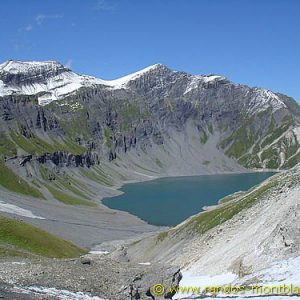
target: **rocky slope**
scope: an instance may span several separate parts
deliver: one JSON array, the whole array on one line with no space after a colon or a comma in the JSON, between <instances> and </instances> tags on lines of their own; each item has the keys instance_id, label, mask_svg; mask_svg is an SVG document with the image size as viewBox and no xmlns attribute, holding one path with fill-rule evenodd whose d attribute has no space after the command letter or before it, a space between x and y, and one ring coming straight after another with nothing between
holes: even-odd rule
<instances>
[{"instance_id":1,"label":"rocky slope","mask_svg":"<svg viewBox=\"0 0 300 300\"><path fill-rule=\"evenodd\" d=\"M0 259L0 296L5 297L4 299L21 299L25 300L42 299L55 300L59 299L72 300L107 300L150 299L146 295L147 290L157 283L162 282L167 286L171 286L172 280L179 268L172 266L168 266L160 264L147 265L135 263L123 262L113 260L102 254L103 255L90 255L85 257L70 260L28 259L12 258ZM130 297L131 289L132 285L134 297ZM140 296L136 298L136 293Z\"/></svg>"},{"instance_id":2,"label":"rocky slope","mask_svg":"<svg viewBox=\"0 0 300 300\"><path fill-rule=\"evenodd\" d=\"M300 248L299 229L300 186L299 182L300 174L300 164L290 170L276 175L246 192L233 194L221 200L219 205L197 215L191 217L181 224L169 230L129 244L125 247L114 252L115 257L124 255L124 249L126 249L126 257L132 261L139 260L168 263L180 266L192 276L219 276L223 274L232 274L238 284L258 284L262 282L276 282L289 279L299 267ZM293 259L297 264L293 270ZM291 261L289 268L283 266L288 266Z\"/></svg>"},{"instance_id":3,"label":"rocky slope","mask_svg":"<svg viewBox=\"0 0 300 300\"><path fill-rule=\"evenodd\" d=\"M101 166L100 162L110 161L113 166L121 170L121 175L127 177L122 167L144 173L170 175L174 174L211 173L240 170L240 165L250 168L289 168L299 161L299 122L300 110L298 105L292 98L263 89L234 84L224 77L213 75L192 75L182 72L173 71L160 64L154 65L141 71L117 80L107 81L77 74L55 62L30 62L8 61L0 66L1 144L1 154L7 159L14 160L18 159L23 170L18 171L22 175L43 177L40 171L25 167L33 162L46 167L82 167Z\"/></svg>"},{"instance_id":4,"label":"rocky slope","mask_svg":"<svg viewBox=\"0 0 300 300\"><path fill-rule=\"evenodd\" d=\"M69 223L84 224L89 217L95 218L90 211L102 197L115 195L119 186L125 182L147 180L161 176L206 174L244 171L248 168L263 168L282 169L291 167L299 161L299 124L300 112L299 105L289 97L260 88L253 88L233 83L219 75L193 75L171 70L159 63L138 72L116 80L108 81L78 74L56 62L31 62L9 61L0 65L0 190L3 200L12 199L10 203L35 212L43 217L55 214L56 206L81 206L85 213L76 212L76 216ZM36 198L46 199L50 206L36 209ZM120 230L124 221L127 225L130 217L123 214L118 217ZM45 224L37 219L28 219L33 223ZM56 222L46 225L54 230ZM22 202L16 193L27 199ZM130 219L135 225L138 221Z\"/></svg>"},{"instance_id":5,"label":"rocky slope","mask_svg":"<svg viewBox=\"0 0 300 300\"><path fill-rule=\"evenodd\" d=\"M300 246L299 234L300 164L292 169L276 175L248 191L234 194L222 199L221 204L197 215L193 216L180 225L161 233L123 243L114 251L108 254L101 252L88 255L79 259L53 260L38 258L33 259L13 258L2 260L0 266L0 294L17 299L57 299L58 295L64 299L130 299L130 286L133 285L133 290L138 289L139 297L134 299L150 299L145 293L154 285L163 283L166 293L170 289L174 276L181 288L202 288L200 292L190 292L179 290L172 299L211 299L215 296L203 290L207 287L235 286L248 288L247 293L217 293L218 297L241 299L255 298L282 299L298 298L296 293L285 294L268 289L264 294L254 289L261 286L272 287L294 284L299 287ZM183 276L181 280L175 276L180 266Z\"/></svg>"},{"instance_id":6,"label":"rocky slope","mask_svg":"<svg viewBox=\"0 0 300 300\"><path fill-rule=\"evenodd\" d=\"M202 174L244 171L248 168L286 169L296 165L299 160L299 106L292 98L263 89L234 84L222 76L212 75L192 75L171 70L159 64L117 80L107 81L77 74L55 62L26 62L10 61L0 65L0 176L1 192L0 211L7 215L13 211L25 220L82 245L89 245L111 239L127 238L138 233L156 229L127 214L109 210L94 201L117 193L116 188L126 181L146 180L160 176ZM12 284L24 287L38 284L59 289L68 289L75 293L87 288L87 294L113 299L126 299L128 286L136 281L144 291L160 277L168 282L178 265L194 275L216 275L226 272L234 273L236 282L256 283L267 274L262 271L278 261L297 258L299 254L299 183L300 169L299 165L293 169L277 175L250 191L225 198L221 205L191 218L174 228L157 234L149 234L120 247L108 257L100 256L92 257L92 264L83 265L79 260L51 261L40 259L34 261L20 260L1 263L0 280L4 282L3 293L16 296ZM149 268L138 263L149 261L154 265ZM30 300L40 296L27 294ZM176 266L167 268L159 263Z\"/></svg>"}]
</instances>

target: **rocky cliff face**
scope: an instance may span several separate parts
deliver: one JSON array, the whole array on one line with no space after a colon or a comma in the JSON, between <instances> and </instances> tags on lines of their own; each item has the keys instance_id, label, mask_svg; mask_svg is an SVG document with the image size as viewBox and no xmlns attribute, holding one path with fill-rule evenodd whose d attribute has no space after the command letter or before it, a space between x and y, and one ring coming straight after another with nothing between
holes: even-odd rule
<instances>
[{"instance_id":1,"label":"rocky cliff face","mask_svg":"<svg viewBox=\"0 0 300 300\"><path fill-rule=\"evenodd\" d=\"M243 170L243 168L288 168L296 164L300 159L299 149L300 135L299 119L300 115L299 105L292 98L263 89L234 84L222 76L212 75L192 75L171 70L160 63L133 74L117 80L107 81L77 74L55 62L22 62L10 61L0 65L1 156L5 159L22 159L24 168L23 156L31 155L29 162L41 164L48 168L59 167L81 167L88 168L108 163L123 178L132 179L133 174L142 173L148 176L191 174L203 174ZM39 173L35 165L36 172L30 171L32 176Z\"/></svg>"}]
</instances>

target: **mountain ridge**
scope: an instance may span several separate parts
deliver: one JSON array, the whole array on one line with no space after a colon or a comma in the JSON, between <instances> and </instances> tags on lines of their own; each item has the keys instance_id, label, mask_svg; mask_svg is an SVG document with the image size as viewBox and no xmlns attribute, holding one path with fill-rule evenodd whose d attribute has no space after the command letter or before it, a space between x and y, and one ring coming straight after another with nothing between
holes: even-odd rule
<instances>
[{"instance_id":1,"label":"mountain ridge","mask_svg":"<svg viewBox=\"0 0 300 300\"><path fill-rule=\"evenodd\" d=\"M180 73L184 74L191 78L186 90L185 93L189 92L196 87L198 80L198 83L202 81L206 83L216 81L227 81L231 83L226 77L215 74L192 75L185 72L172 70L165 65L158 63L151 65L133 73L110 80L106 80L91 76L78 74L57 61L28 61L8 60L0 65L0 82L9 83L7 80L3 81L4 75L6 73L12 75L18 75L22 74L24 77L26 74L30 75L30 70L41 75L47 71L50 73L54 73L54 75L58 75L62 72L70 72L70 73L91 81L89 86L96 85L105 85L111 88L118 89L125 88L129 82L140 77L149 72L157 70L163 70L167 72ZM253 87L253 89L266 94L267 96L278 100L277 92L276 94L267 89L259 87ZM2 91L0 88L0 94L5 95L5 90L2 86ZM70 91L73 92L81 87L75 87ZM39 92L31 90L33 94ZM247 86L240 84L236 84L240 86ZM65 96L69 94L67 93L62 95ZM60 100L58 99L54 99L51 101ZM6 93L10 93L9 89ZM19 91L21 95L23 91ZM49 102L41 105L49 104Z\"/></svg>"},{"instance_id":2,"label":"mountain ridge","mask_svg":"<svg viewBox=\"0 0 300 300\"><path fill-rule=\"evenodd\" d=\"M225 78L215 75L199 76L170 70L160 65L119 80L114 89L90 77L78 75L59 67L52 72L51 66L42 72L38 69L26 74L0 72L0 84L10 86L17 92L2 94L0 101L0 195L16 212L25 210L32 216L39 216L43 219L27 218L19 214L18 218L83 247L89 248L112 239L123 240L143 233L143 241L117 250L112 256L118 259L155 259L167 262L173 260L183 266L189 266L196 261L198 267L206 257L200 259L196 249L221 257L230 244L222 245L227 236L226 230L239 232L241 226L249 233L246 225L251 223L252 212L269 225L263 228L271 238L259 240L264 255L256 258L249 252L225 252L231 257L223 263L224 269L240 274L252 266L259 272L257 265L270 257L265 251L272 243L273 235L285 254L275 253L278 259L287 259L289 251L299 252L299 247L292 246L299 240L294 236L297 214L289 217L290 210L298 203L293 203L298 191L299 166L278 175L247 192L233 195L231 200L213 210L192 217L172 230L155 235L150 233L159 229L125 212L110 210L101 203L101 199L119 194L118 190L124 183L144 181L166 176L173 176L236 173L269 169L282 170L289 169L300 163L300 108L296 101L287 96L262 89L235 84ZM208 274L220 273L211 262L209 267L206 263ZM276 214L270 210L266 219L259 209L262 204L264 209L273 208ZM218 240L218 251L211 250L212 240ZM238 260L239 254L246 254L247 260ZM253 248L251 233L248 244ZM289 188L293 194L287 201ZM148 252L140 255L148 244ZM182 249L189 251L190 255L186 256ZM175 234L183 238L178 242ZM183 244L191 241L191 247Z\"/></svg>"},{"instance_id":3,"label":"mountain ridge","mask_svg":"<svg viewBox=\"0 0 300 300\"><path fill-rule=\"evenodd\" d=\"M0 155L2 164L41 192L71 203L84 203L96 192L101 199L104 190L131 180L141 180L162 176L194 175L238 172L256 169L285 169L293 166L300 161L299 147L300 143L300 107L292 98L260 88L253 88L233 83L224 77L217 75L191 75L184 72L173 71L161 64L156 64L135 73L110 81L77 74L57 62L20 62L10 61L0 65L0 91L1 133ZM87 182L85 187L89 192L89 196L78 199L79 182L83 180ZM74 188L63 186L63 180L73 182Z\"/></svg>"}]
</instances>

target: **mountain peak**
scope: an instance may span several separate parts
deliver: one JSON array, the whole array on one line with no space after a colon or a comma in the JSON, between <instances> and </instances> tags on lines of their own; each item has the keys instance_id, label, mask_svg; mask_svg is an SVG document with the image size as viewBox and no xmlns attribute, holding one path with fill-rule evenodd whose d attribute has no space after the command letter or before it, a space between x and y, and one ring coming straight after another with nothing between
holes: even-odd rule
<instances>
[{"instance_id":1,"label":"mountain peak","mask_svg":"<svg viewBox=\"0 0 300 300\"><path fill-rule=\"evenodd\" d=\"M210 86L215 87L217 84L230 83L225 77L213 74L203 75L191 75L187 73L175 71L160 63L153 64L136 72L114 80L104 80L89 76L77 74L57 61L30 61L10 60L0 64L0 96L15 94L34 95L43 93L44 96L38 95L39 104L45 105L53 101L61 99L83 87L92 87L100 85L104 88L111 89L127 89L136 88L144 90L153 88L153 86L166 88L167 85L181 80L181 87L183 87L183 95L196 93L204 86ZM269 91L262 89L254 89L255 97L251 103L251 111L255 111L258 109L264 109L270 105L275 109L286 107L282 100L275 94Z\"/></svg>"},{"instance_id":2,"label":"mountain peak","mask_svg":"<svg viewBox=\"0 0 300 300\"><path fill-rule=\"evenodd\" d=\"M63 65L56 61L25 61L13 60L9 60L0 65L0 73L21 74L41 72L44 70L51 71L49 70L55 71L64 69L66 70L67 68L63 66Z\"/></svg>"},{"instance_id":3,"label":"mountain peak","mask_svg":"<svg viewBox=\"0 0 300 300\"><path fill-rule=\"evenodd\" d=\"M154 64L150 66L149 67L149 68L156 69L167 69L169 68L165 65L160 63L155 63L157 64Z\"/></svg>"},{"instance_id":4,"label":"mountain peak","mask_svg":"<svg viewBox=\"0 0 300 300\"><path fill-rule=\"evenodd\" d=\"M164 72L166 71L173 72L164 65L159 63L153 65L151 65L141 70L136 72L122 77L114 80L107 81L106 84L115 88L120 88L124 87L131 81L150 73L158 71L159 72Z\"/></svg>"}]
</instances>

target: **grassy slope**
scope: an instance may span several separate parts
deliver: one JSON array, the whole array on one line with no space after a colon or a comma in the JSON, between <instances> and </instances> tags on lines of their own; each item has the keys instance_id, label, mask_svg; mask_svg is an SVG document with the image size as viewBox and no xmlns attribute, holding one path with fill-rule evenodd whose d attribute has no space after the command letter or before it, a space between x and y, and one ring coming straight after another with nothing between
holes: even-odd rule
<instances>
[{"instance_id":1,"label":"grassy slope","mask_svg":"<svg viewBox=\"0 0 300 300\"><path fill-rule=\"evenodd\" d=\"M192 235L199 235L203 234L209 230L229 220L243 210L251 207L271 190L279 184L279 179L272 179L255 188L251 189L247 192L228 196L224 198L225 201L220 200L221 204L207 211L202 212L192 217L185 222L180 225L176 228L161 233L157 236L156 243L164 241L167 237L171 236L175 236L188 233Z\"/></svg>"},{"instance_id":2,"label":"grassy slope","mask_svg":"<svg viewBox=\"0 0 300 300\"><path fill-rule=\"evenodd\" d=\"M72 182L70 177L66 176L67 177L60 177L46 168L40 164L39 169L42 179L48 183L42 183L49 191L57 200L69 205L78 205L93 206L93 207L97 206L96 203L89 201L88 197L84 193L84 192L75 187L74 180ZM49 176L56 179L51 182L47 181ZM65 191L68 192L69 193L65 193ZM73 194L68 194L71 192Z\"/></svg>"},{"instance_id":3,"label":"grassy slope","mask_svg":"<svg viewBox=\"0 0 300 300\"><path fill-rule=\"evenodd\" d=\"M17 175L10 169L3 164L0 159L0 184L7 189L14 192L38 198L44 198L41 192L28 184L28 183Z\"/></svg>"},{"instance_id":4,"label":"grassy slope","mask_svg":"<svg viewBox=\"0 0 300 300\"><path fill-rule=\"evenodd\" d=\"M49 191L53 196L55 198L61 202L68 205L81 205L93 207L97 206L97 204L93 202L92 202L82 199L76 197L65 193L60 190L55 188L49 184L44 184Z\"/></svg>"},{"instance_id":5,"label":"grassy slope","mask_svg":"<svg viewBox=\"0 0 300 300\"><path fill-rule=\"evenodd\" d=\"M0 132L0 156L7 156L9 157L17 155L17 150L15 145L14 144L7 136L4 132Z\"/></svg>"},{"instance_id":6,"label":"grassy slope","mask_svg":"<svg viewBox=\"0 0 300 300\"><path fill-rule=\"evenodd\" d=\"M257 200L265 194L274 186L274 182L270 182L259 187L248 193L237 200L232 199L231 201L228 201L212 210L206 211L192 218L186 225L189 231L190 231L202 234L214 227L225 222L230 219L244 209L248 208L255 204Z\"/></svg>"},{"instance_id":7,"label":"grassy slope","mask_svg":"<svg viewBox=\"0 0 300 300\"><path fill-rule=\"evenodd\" d=\"M20 249L18 249L14 246L12 245L4 244L0 243L0 258L3 257L29 257L33 256L31 254Z\"/></svg>"},{"instance_id":8,"label":"grassy slope","mask_svg":"<svg viewBox=\"0 0 300 300\"><path fill-rule=\"evenodd\" d=\"M88 170L86 170L83 168L81 168L80 173L83 176L95 182L109 187L113 186L113 183L107 175L99 168L95 167Z\"/></svg>"},{"instance_id":9,"label":"grassy slope","mask_svg":"<svg viewBox=\"0 0 300 300\"><path fill-rule=\"evenodd\" d=\"M285 137L282 138L274 144L272 145L273 142L295 125L294 119L290 116L286 116L280 125L276 125L273 116L269 121L269 125L268 132L266 132L265 136L261 136L261 133L254 131L256 119L253 117L245 121L243 125L241 126L228 137L220 142L220 146L224 149L226 154L230 157L237 159L238 163L248 168L261 168L263 162L265 163L267 168L276 169L280 166L279 149L285 149L286 161L295 154L298 148L298 144L292 145L288 144ZM292 166L299 162L298 157L296 157L290 164ZM261 161L260 160L258 154L262 150ZM260 115L265 118L269 116Z\"/></svg>"},{"instance_id":10,"label":"grassy slope","mask_svg":"<svg viewBox=\"0 0 300 300\"><path fill-rule=\"evenodd\" d=\"M23 256L27 253L54 258L63 258L76 257L85 253L85 251L71 243L33 226L20 221L0 216L0 256Z\"/></svg>"},{"instance_id":11,"label":"grassy slope","mask_svg":"<svg viewBox=\"0 0 300 300\"><path fill-rule=\"evenodd\" d=\"M27 138L15 131L11 131L10 136L12 140L17 146L25 151L30 154L35 154L40 155L46 153L53 153L57 151L65 151L77 155L84 153L86 150L86 148L77 144L68 138L66 138L62 141L65 143L61 143L55 140L53 140L51 144L43 140L36 136L32 136L31 138Z\"/></svg>"}]
</instances>

